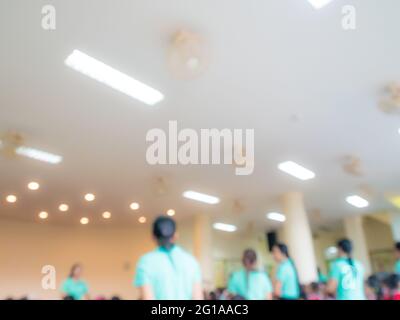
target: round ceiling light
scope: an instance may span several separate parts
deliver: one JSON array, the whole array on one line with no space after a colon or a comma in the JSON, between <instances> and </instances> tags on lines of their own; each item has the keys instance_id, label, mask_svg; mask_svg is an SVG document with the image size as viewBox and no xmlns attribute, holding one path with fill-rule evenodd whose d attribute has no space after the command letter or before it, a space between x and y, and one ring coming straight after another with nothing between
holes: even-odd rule
<instances>
[{"instance_id":1,"label":"round ceiling light","mask_svg":"<svg viewBox=\"0 0 400 320\"><path fill-rule=\"evenodd\" d=\"M86 194L84 198L85 198L86 201L91 202L95 200L95 195L90 193L89 193L87 194Z\"/></svg>"},{"instance_id":2,"label":"round ceiling light","mask_svg":"<svg viewBox=\"0 0 400 320\"><path fill-rule=\"evenodd\" d=\"M48 213L44 211L43 211L38 214L38 215L40 219L44 220L48 218Z\"/></svg>"},{"instance_id":3,"label":"round ceiling light","mask_svg":"<svg viewBox=\"0 0 400 320\"><path fill-rule=\"evenodd\" d=\"M14 195L9 195L6 197L6 201L9 203L15 203L17 201L17 197Z\"/></svg>"},{"instance_id":4,"label":"round ceiling light","mask_svg":"<svg viewBox=\"0 0 400 320\"><path fill-rule=\"evenodd\" d=\"M135 202L131 204L130 207L131 210L138 210L140 207L141 206L137 203Z\"/></svg>"},{"instance_id":5,"label":"round ceiling light","mask_svg":"<svg viewBox=\"0 0 400 320\"><path fill-rule=\"evenodd\" d=\"M89 223L89 219L87 217L83 217L80 219L80 223L83 225L87 225Z\"/></svg>"},{"instance_id":6,"label":"round ceiling light","mask_svg":"<svg viewBox=\"0 0 400 320\"><path fill-rule=\"evenodd\" d=\"M111 213L107 211L105 213L104 211L102 215L104 219L110 219L111 217Z\"/></svg>"},{"instance_id":7,"label":"round ceiling light","mask_svg":"<svg viewBox=\"0 0 400 320\"><path fill-rule=\"evenodd\" d=\"M39 183L35 182L30 182L28 185L28 189L33 190L31 191L35 191L39 189L40 187Z\"/></svg>"}]
</instances>

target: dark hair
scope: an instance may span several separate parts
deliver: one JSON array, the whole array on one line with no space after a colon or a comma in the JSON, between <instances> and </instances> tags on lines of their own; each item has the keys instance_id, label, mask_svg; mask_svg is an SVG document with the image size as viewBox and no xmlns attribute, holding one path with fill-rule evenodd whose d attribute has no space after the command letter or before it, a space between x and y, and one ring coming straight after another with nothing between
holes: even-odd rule
<instances>
[{"instance_id":1,"label":"dark hair","mask_svg":"<svg viewBox=\"0 0 400 320\"><path fill-rule=\"evenodd\" d=\"M163 248L169 249L174 245L171 241L176 231L176 224L174 220L168 217L160 216L154 221L153 226L153 234L154 236L157 240L160 246L165 247Z\"/></svg>"},{"instance_id":2,"label":"dark hair","mask_svg":"<svg viewBox=\"0 0 400 320\"><path fill-rule=\"evenodd\" d=\"M319 283L315 282L312 282L310 285L310 287L313 293L314 292L318 292L320 287L319 288Z\"/></svg>"},{"instance_id":3,"label":"dark hair","mask_svg":"<svg viewBox=\"0 0 400 320\"><path fill-rule=\"evenodd\" d=\"M248 263L250 264L254 264L257 260L257 256L256 252L252 249L246 249L243 254L243 263L249 262Z\"/></svg>"},{"instance_id":4,"label":"dark hair","mask_svg":"<svg viewBox=\"0 0 400 320\"><path fill-rule=\"evenodd\" d=\"M400 242L396 242L395 246L396 250L400 251Z\"/></svg>"},{"instance_id":5,"label":"dark hair","mask_svg":"<svg viewBox=\"0 0 400 320\"><path fill-rule=\"evenodd\" d=\"M283 255L286 256L292 265L295 272L300 297L304 297L304 292L303 288L300 283L300 279L298 275L298 272L296 266L294 262L291 258L289 254L288 246L286 244L282 243L277 243L273 245L278 248Z\"/></svg>"},{"instance_id":6,"label":"dark hair","mask_svg":"<svg viewBox=\"0 0 400 320\"><path fill-rule=\"evenodd\" d=\"M399 275L395 274L391 274L384 280L384 284L391 290L396 290L398 288L400 279L399 280Z\"/></svg>"},{"instance_id":7,"label":"dark hair","mask_svg":"<svg viewBox=\"0 0 400 320\"><path fill-rule=\"evenodd\" d=\"M377 276L375 275L371 275L367 280L367 284L374 292L377 298L377 300L381 300L383 297L383 291L382 287L381 282Z\"/></svg>"},{"instance_id":8,"label":"dark hair","mask_svg":"<svg viewBox=\"0 0 400 320\"><path fill-rule=\"evenodd\" d=\"M355 277L357 275L357 271L352 257L353 246L351 240L344 238L346 239L341 239L341 240L337 242L337 246L347 255L347 260L349 264L352 268Z\"/></svg>"},{"instance_id":9,"label":"dark hair","mask_svg":"<svg viewBox=\"0 0 400 320\"><path fill-rule=\"evenodd\" d=\"M71 279L74 275L75 271L77 268L81 268L81 264L77 263L73 265L70 270L69 276Z\"/></svg>"}]
</instances>

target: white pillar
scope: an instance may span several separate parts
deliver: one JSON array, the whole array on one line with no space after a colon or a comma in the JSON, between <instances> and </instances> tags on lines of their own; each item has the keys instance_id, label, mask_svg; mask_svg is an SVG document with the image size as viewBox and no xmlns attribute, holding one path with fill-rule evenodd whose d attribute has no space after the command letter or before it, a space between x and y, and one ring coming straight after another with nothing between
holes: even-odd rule
<instances>
[{"instance_id":1,"label":"white pillar","mask_svg":"<svg viewBox=\"0 0 400 320\"><path fill-rule=\"evenodd\" d=\"M367 245L365 234L363 226L363 219L361 215L356 216L345 217L344 221L345 233L347 237L353 242L354 252L353 256L362 263L365 269L365 275L367 276L371 274L371 264L369 255Z\"/></svg>"},{"instance_id":2,"label":"white pillar","mask_svg":"<svg viewBox=\"0 0 400 320\"><path fill-rule=\"evenodd\" d=\"M302 193L296 192L283 194L282 200L283 210L286 217L286 220L283 225L282 233L284 240L288 246L290 254L295 264L302 284L308 284L312 282L317 281L318 277L316 261L313 245L312 234L307 215L304 208Z\"/></svg>"},{"instance_id":3,"label":"white pillar","mask_svg":"<svg viewBox=\"0 0 400 320\"><path fill-rule=\"evenodd\" d=\"M391 223L391 227L393 235L394 241L396 242L400 242L400 212L391 212L390 215Z\"/></svg>"},{"instance_id":4,"label":"white pillar","mask_svg":"<svg viewBox=\"0 0 400 320\"><path fill-rule=\"evenodd\" d=\"M193 252L199 263L201 268L204 288L209 290L213 289L214 283L213 265L212 252L212 239L211 220L209 216L205 214L195 215L194 223L193 238Z\"/></svg>"}]
</instances>

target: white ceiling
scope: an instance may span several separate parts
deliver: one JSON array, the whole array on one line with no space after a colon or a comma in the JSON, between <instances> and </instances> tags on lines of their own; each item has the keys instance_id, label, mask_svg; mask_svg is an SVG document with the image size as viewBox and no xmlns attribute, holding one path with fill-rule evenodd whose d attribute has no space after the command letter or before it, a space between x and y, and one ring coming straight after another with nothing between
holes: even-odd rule
<instances>
[{"instance_id":1,"label":"white ceiling","mask_svg":"<svg viewBox=\"0 0 400 320\"><path fill-rule=\"evenodd\" d=\"M83 214L102 224L100 214L103 210L112 210L114 222L137 223L137 215L151 216L173 207L180 218L199 213L214 215L216 220L236 223L243 227L249 222L268 228L265 213L271 210L280 210L277 199L281 193L291 190L304 191L307 210L319 209L325 223L332 222L347 214L363 212L349 207L344 200L347 195L357 192L359 184L366 184L375 191L369 211L391 208L383 197L383 193L400 191L400 137L397 133L400 118L383 114L376 108L384 86L389 82L400 79L399 0L337 0L322 10L314 10L306 0L167 0L100 0L39 1L1 0L0 7L0 131L15 130L24 134L30 146L61 154L65 161L56 167L27 159L0 159L0 196L15 192L21 199L14 207L1 202L0 214L20 218L35 219L38 211L47 210L50 214L49 222L77 223ZM167 128L168 120L178 120L180 128L255 128L255 173L250 176L235 176L232 166L150 166L145 162L146 132L153 127ZM158 89L165 94L166 99L155 107L149 107L68 69L63 62L73 49L79 49ZM209 46L209 66L200 77L190 80L178 79L171 74L167 64L168 39L178 28L188 28L202 35ZM316 172L316 179L303 183L275 169L278 163L287 160L297 161ZM188 188L220 196L221 204L213 207L194 203L180 196ZM346 175L341 168L341 159L350 153L362 158L365 176L358 178ZM356 5L358 24L356 31L344 31L341 27L341 7L348 4ZM41 27L41 7L50 2L57 10L57 31L44 31ZM156 177L164 177L168 192L160 197L155 191ZM31 180L37 180L43 186L38 193L27 192L25 185ZM90 191L97 195L97 202L89 205L82 200L83 194ZM57 212L57 204L67 201L72 211L65 215ZM133 213L127 208L132 200L141 203L140 213ZM236 198L244 207L244 212L236 214L232 208Z\"/></svg>"}]
</instances>

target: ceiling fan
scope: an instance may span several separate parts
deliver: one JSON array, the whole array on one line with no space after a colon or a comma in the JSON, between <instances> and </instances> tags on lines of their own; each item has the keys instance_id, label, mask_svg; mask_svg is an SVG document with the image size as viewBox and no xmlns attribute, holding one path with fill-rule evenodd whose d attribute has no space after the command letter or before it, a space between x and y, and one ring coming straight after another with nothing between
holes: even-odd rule
<instances>
[{"instance_id":1,"label":"ceiling fan","mask_svg":"<svg viewBox=\"0 0 400 320\"><path fill-rule=\"evenodd\" d=\"M21 156L52 164L57 164L62 162L62 156L57 155L44 151L26 146L22 135L16 132L8 132L0 136L0 154L10 158L17 156Z\"/></svg>"}]
</instances>

